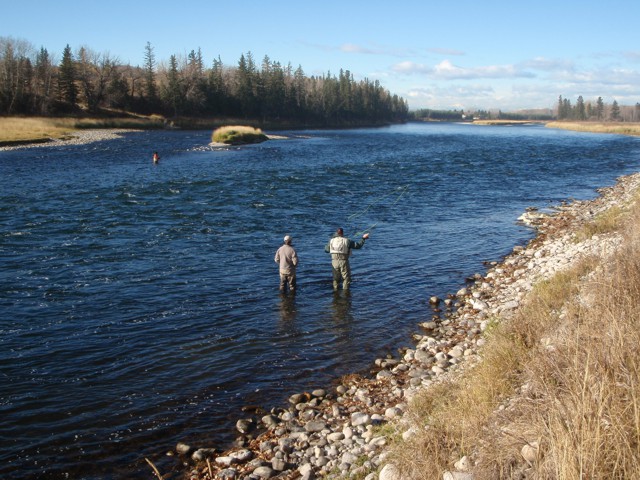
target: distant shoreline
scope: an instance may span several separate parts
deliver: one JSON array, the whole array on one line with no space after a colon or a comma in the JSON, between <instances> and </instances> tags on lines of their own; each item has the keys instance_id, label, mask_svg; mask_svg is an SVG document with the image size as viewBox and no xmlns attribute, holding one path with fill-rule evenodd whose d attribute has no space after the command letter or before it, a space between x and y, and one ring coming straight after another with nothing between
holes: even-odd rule
<instances>
[{"instance_id":1,"label":"distant shoreline","mask_svg":"<svg viewBox=\"0 0 640 480\"><path fill-rule=\"evenodd\" d=\"M590 133L601 133L640 136L640 123L623 123L569 122L554 121L550 122L531 120L475 120L471 124L486 126L507 126L539 124L545 127ZM143 131L144 129L108 128L75 130L66 137L61 139L52 138L17 141L9 145L0 146L0 151L7 151L45 146L52 146L61 147L69 145L75 145L88 144L111 139L120 138L122 133ZM280 139L285 137L277 135L267 135L271 139Z\"/></svg>"},{"instance_id":2,"label":"distant shoreline","mask_svg":"<svg viewBox=\"0 0 640 480\"><path fill-rule=\"evenodd\" d=\"M574 131L592 133L623 134L622 135L640 136L640 122L619 122L559 121L523 120L474 120L473 125L498 126L531 125L535 124L539 125L543 125L548 128L553 128Z\"/></svg>"}]
</instances>

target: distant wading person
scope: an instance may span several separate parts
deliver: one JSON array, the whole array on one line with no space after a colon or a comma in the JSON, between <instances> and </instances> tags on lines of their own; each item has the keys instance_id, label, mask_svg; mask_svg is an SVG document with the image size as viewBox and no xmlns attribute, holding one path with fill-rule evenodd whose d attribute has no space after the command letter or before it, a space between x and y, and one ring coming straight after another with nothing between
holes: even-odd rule
<instances>
[{"instance_id":1,"label":"distant wading person","mask_svg":"<svg viewBox=\"0 0 640 480\"><path fill-rule=\"evenodd\" d=\"M343 290L349 290L351 282L351 273L349 261L349 257L352 249L358 249L362 248L369 237L368 233L364 234L359 242L355 242L343 236L343 228L338 228L336 233L325 247L325 252L330 253L332 259L333 287L334 291L338 290L341 279L343 283Z\"/></svg>"},{"instance_id":2,"label":"distant wading person","mask_svg":"<svg viewBox=\"0 0 640 480\"><path fill-rule=\"evenodd\" d=\"M153 155L153 162L154 164L159 162L160 158L157 152L154 152Z\"/></svg>"},{"instance_id":3,"label":"distant wading person","mask_svg":"<svg viewBox=\"0 0 640 480\"><path fill-rule=\"evenodd\" d=\"M279 289L281 293L285 293L288 287L290 292L294 293L296 288L296 268L298 263L298 259L296 251L292 246L292 238L288 235L284 237L284 243L277 251L274 258L275 262L279 264L279 270L280 280Z\"/></svg>"}]
</instances>

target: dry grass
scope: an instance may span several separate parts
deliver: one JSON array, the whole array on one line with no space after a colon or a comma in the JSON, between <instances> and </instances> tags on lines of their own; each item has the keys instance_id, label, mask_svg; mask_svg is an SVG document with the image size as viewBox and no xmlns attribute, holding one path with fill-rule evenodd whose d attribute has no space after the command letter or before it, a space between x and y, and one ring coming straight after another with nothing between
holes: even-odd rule
<instances>
[{"instance_id":1,"label":"dry grass","mask_svg":"<svg viewBox=\"0 0 640 480\"><path fill-rule=\"evenodd\" d=\"M258 143L267 140L266 136L260 129L248 126L223 126L215 130L212 135L212 142L221 143L234 145L252 143Z\"/></svg>"},{"instance_id":2,"label":"dry grass","mask_svg":"<svg viewBox=\"0 0 640 480\"><path fill-rule=\"evenodd\" d=\"M616 222L596 220L606 226L589 227L597 231L603 228L624 232L624 246L605 264L601 258L588 258L572 269L536 286L519 312L509 321L497 322L487 335L487 343L482 351L483 361L465 373L461 380L442 384L427 390L414 399L410 408L411 421L419 433L407 442L400 442L393 447L389 461L397 465L406 479L440 479L463 454L474 460L474 479L623 479L640 478L640 301L640 207L625 208L627 215L611 212ZM536 457L528 464L520 453L526 445Z\"/></svg>"},{"instance_id":3,"label":"dry grass","mask_svg":"<svg viewBox=\"0 0 640 480\"><path fill-rule=\"evenodd\" d=\"M596 217L594 221L583 226L576 234L576 240L579 242L590 238L596 235L604 234L616 231L619 229L625 219L627 212L622 208L618 206L613 206L601 214Z\"/></svg>"},{"instance_id":4,"label":"dry grass","mask_svg":"<svg viewBox=\"0 0 640 480\"><path fill-rule=\"evenodd\" d=\"M640 135L640 123L614 123L578 122L563 122L558 121L547 123L546 126L552 128L556 128L576 131L598 133L608 133L630 135L636 136Z\"/></svg>"},{"instance_id":5,"label":"dry grass","mask_svg":"<svg viewBox=\"0 0 640 480\"><path fill-rule=\"evenodd\" d=\"M67 139L72 132L82 129L103 129L114 128L139 129L160 128L164 127L164 117L155 115L146 117L80 118L66 117L62 118L44 117L0 117L0 146L24 143L35 143L44 142L54 139Z\"/></svg>"},{"instance_id":6,"label":"dry grass","mask_svg":"<svg viewBox=\"0 0 640 480\"><path fill-rule=\"evenodd\" d=\"M546 122L537 120L509 120L495 119L493 120L473 120L473 124L477 125L500 126L520 125L541 124Z\"/></svg>"},{"instance_id":7,"label":"dry grass","mask_svg":"<svg viewBox=\"0 0 640 480\"><path fill-rule=\"evenodd\" d=\"M46 141L53 138L64 138L76 129L69 122L61 121L57 121L53 119L41 117L31 117L27 118L15 117L0 117L0 144L13 142L42 141Z\"/></svg>"}]
</instances>

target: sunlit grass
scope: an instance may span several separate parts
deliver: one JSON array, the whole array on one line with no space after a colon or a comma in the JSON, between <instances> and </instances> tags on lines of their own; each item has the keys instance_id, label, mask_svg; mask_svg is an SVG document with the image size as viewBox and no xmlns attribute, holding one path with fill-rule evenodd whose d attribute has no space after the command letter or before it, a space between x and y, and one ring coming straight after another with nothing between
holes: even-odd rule
<instances>
[{"instance_id":1,"label":"sunlit grass","mask_svg":"<svg viewBox=\"0 0 640 480\"><path fill-rule=\"evenodd\" d=\"M20 118L22 117L0 117L0 145L23 142L39 142L68 137L67 136L76 129L68 120L55 120L50 118L38 117Z\"/></svg>"},{"instance_id":2,"label":"sunlit grass","mask_svg":"<svg viewBox=\"0 0 640 480\"><path fill-rule=\"evenodd\" d=\"M630 135L636 136L640 135L640 123L615 122L609 123L585 122L563 122L557 121L547 123L546 126L552 128L556 128L575 131L598 133L608 133Z\"/></svg>"},{"instance_id":3,"label":"sunlit grass","mask_svg":"<svg viewBox=\"0 0 640 480\"><path fill-rule=\"evenodd\" d=\"M141 129L164 128L164 117L153 115L148 117L110 117L104 118L44 117L0 117L0 146L24 143L35 143L44 142L54 139L62 139L67 138L75 131L83 129Z\"/></svg>"},{"instance_id":4,"label":"sunlit grass","mask_svg":"<svg viewBox=\"0 0 640 480\"><path fill-rule=\"evenodd\" d=\"M253 143L258 143L268 139L266 135L260 129L248 126L224 126L215 130L212 135L212 141L216 143L221 143L233 145Z\"/></svg>"}]
</instances>

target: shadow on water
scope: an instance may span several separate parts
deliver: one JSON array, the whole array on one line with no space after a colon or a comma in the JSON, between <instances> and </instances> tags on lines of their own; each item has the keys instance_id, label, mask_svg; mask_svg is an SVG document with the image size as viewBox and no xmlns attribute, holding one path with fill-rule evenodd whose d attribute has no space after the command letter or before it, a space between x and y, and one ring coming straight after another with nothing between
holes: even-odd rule
<instances>
[{"instance_id":1,"label":"shadow on water","mask_svg":"<svg viewBox=\"0 0 640 480\"><path fill-rule=\"evenodd\" d=\"M352 309L352 295L350 290L334 290L332 301L332 316L335 327L339 330L338 334L343 335L348 333L349 327L353 323L354 319L351 309Z\"/></svg>"}]
</instances>

